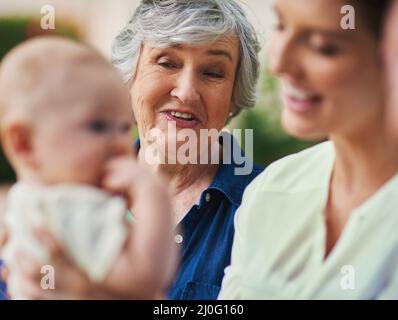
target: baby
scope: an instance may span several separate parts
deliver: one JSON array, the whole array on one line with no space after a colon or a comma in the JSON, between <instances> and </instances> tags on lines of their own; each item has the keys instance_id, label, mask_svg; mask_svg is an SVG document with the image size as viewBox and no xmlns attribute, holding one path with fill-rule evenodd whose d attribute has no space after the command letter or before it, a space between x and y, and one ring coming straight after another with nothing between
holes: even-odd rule
<instances>
[{"instance_id":1,"label":"baby","mask_svg":"<svg viewBox=\"0 0 398 320\"><path fill-rule=\"evenodd\" d=\"M12 270L16 263L15 254L21 249L32 256L43 265L51 265L51 257L35 236L34 229L46 228L54 235L77 265L95 282L101 283L118 297L149 298L167 289L174 267L175 248L172 239L172 225L168 195L161 177L155 176L143 165L137 163L132 151L131 134L131 124L133 120L128 92L118 74L104 58L86 46L65 39L54 37L39 37L19 45L6 55L0 66L0 137L5 152L16 172L18 181L8 193L5 223L8 229L8 241L1 253L6 265ZM11 272L8 282L8 289L12 299L30 298L22 293L18 277L13 277ZM134 223L128 223L126 219L127 207L134 211Z\"/></svg>"}]
</instances>

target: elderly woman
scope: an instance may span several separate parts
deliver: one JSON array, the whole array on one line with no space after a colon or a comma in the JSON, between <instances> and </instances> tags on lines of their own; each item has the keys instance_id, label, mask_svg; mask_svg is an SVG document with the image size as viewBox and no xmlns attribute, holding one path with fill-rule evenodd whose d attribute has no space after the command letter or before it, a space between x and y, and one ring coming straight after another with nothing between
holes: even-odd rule
<instances>
[{"instance_id":1,"label":"elderly woman","mask_svg":"<svg viewBox=\"0 0 398 320\"><path fill-rule=\"evenodd\" d=\"M240 6L233 0L147 0L142 2L126 26L117 37L112 50L114 64L122 73L130 89L132 107L137 121L140 139L137 150L141 161L149 161L152 148L155 143L156 151L167 158L154 166L159 170L167 174L170 180L175 223L182 232L176 232L175 240L181 251L180 267L168 294L170 299L215 299L219 292L225 268L229 264L234 230L233 221L235 213L241 202L244 188L263 170L255 164L247 175L237 175L236 170L240 165L232 158L232 162L227 161L233 148L222 147L230 144L225 134L220 143L208 137L200 140L200 135L207 130L221 131L230 119L244 109L252 107L255 101L255 87L259 72L258 53L259 47L254 30ZM87 281L87 277L60 253L54 252L59 263L54 268L65 271L57 273L58 283L56 290L47 291L37 290L37 298L68 297L88 298L96 295L98 288ZM183 163L166 152L176 143L176 151L187 143L178 139L180 134L185 133L189 138L190 150L198 151L188 163ZM39 286L39 269L30 261L23 264L27 268L24 272L33 286ZM165 146L153 139L153 132L163 133ZM221 156L219 162L209 161L210 156L215 153ZM69 281L61 281L59 277L67 277Z\"/></svg>"}]
</instances>

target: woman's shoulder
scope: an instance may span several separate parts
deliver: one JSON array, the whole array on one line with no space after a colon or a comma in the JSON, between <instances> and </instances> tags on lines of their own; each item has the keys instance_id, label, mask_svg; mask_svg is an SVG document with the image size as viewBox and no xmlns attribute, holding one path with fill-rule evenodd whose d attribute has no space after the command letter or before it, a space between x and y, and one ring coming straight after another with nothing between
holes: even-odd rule
<instances>
[{"instance_id":1,"label":"woman's shoulder","mask_svg":"<svg viewBox=\"0 0 398 320\"><path fill-rule=\"evenodd\" d=\"M252 182L252 187L258 191L282 191L291 188L304 188L310 186L314 186L318 181L323 179L329 172L332 169L334 160L334 147L331 141L326 141L297 153L289 155L274 162Z\"/></svg>"}]
</instances>

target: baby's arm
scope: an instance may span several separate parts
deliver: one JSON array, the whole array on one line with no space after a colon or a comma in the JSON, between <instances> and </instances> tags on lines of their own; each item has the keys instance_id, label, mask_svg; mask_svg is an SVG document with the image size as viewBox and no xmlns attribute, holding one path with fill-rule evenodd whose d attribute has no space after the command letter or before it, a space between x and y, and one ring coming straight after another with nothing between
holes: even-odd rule
<instances>
[{"instance_id":1,"label":"baby's arm","mask_svg":"<svg viewBox=\"0 0 398 320\"><path fill-rule=\"evenodd\" d=\"M105 188L113 192L120 192L125 195L134 214L134 221L130 226L128 239L122 252L117 259L105 281L106 286L118 295L126 295L126 299L136 296L140 298L153 298L160 297L159 293L164 292L171 281L174 273L176 257L176 248L173 241L173 232L170 201L166 181L163 177L153 174L148 166L140 164L132 157L125 157L112 161L109 165L103 183Z\"/></svg>"}]
</instances>

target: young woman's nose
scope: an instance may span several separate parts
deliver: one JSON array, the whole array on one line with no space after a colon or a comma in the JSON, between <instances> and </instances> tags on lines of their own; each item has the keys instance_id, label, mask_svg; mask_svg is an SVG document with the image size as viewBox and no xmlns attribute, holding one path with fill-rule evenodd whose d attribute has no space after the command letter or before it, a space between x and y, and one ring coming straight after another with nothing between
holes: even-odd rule
<instances>
[{"instance_id":1,"label":"young woman's nose","mask_svg":"<svg viewBox=\"0 0 398 320\"><path fill-rule=\"evenodd\" d=\"M299 62L300 57L297 49L293 41L290 37L281 35L276 35L271 43L268 68L270 72L277 76L282 76L286 78L294 78L298 77L300 73Z\"/></svg>"},{"instance_id":2,"label":"young woman's nose","mask_svg":"<svg viewBox=\"0 0 398 320\"><path fill-rule=\"evenodd\" d=\"M178 76L175 81L174 87L169 94L174 97L181 101L182 104L187 105L195 105L200 101L201 97L199 90L199 85L197 77L194 70L187 68L182 70Z\"/></svg>"}]
</instances>

